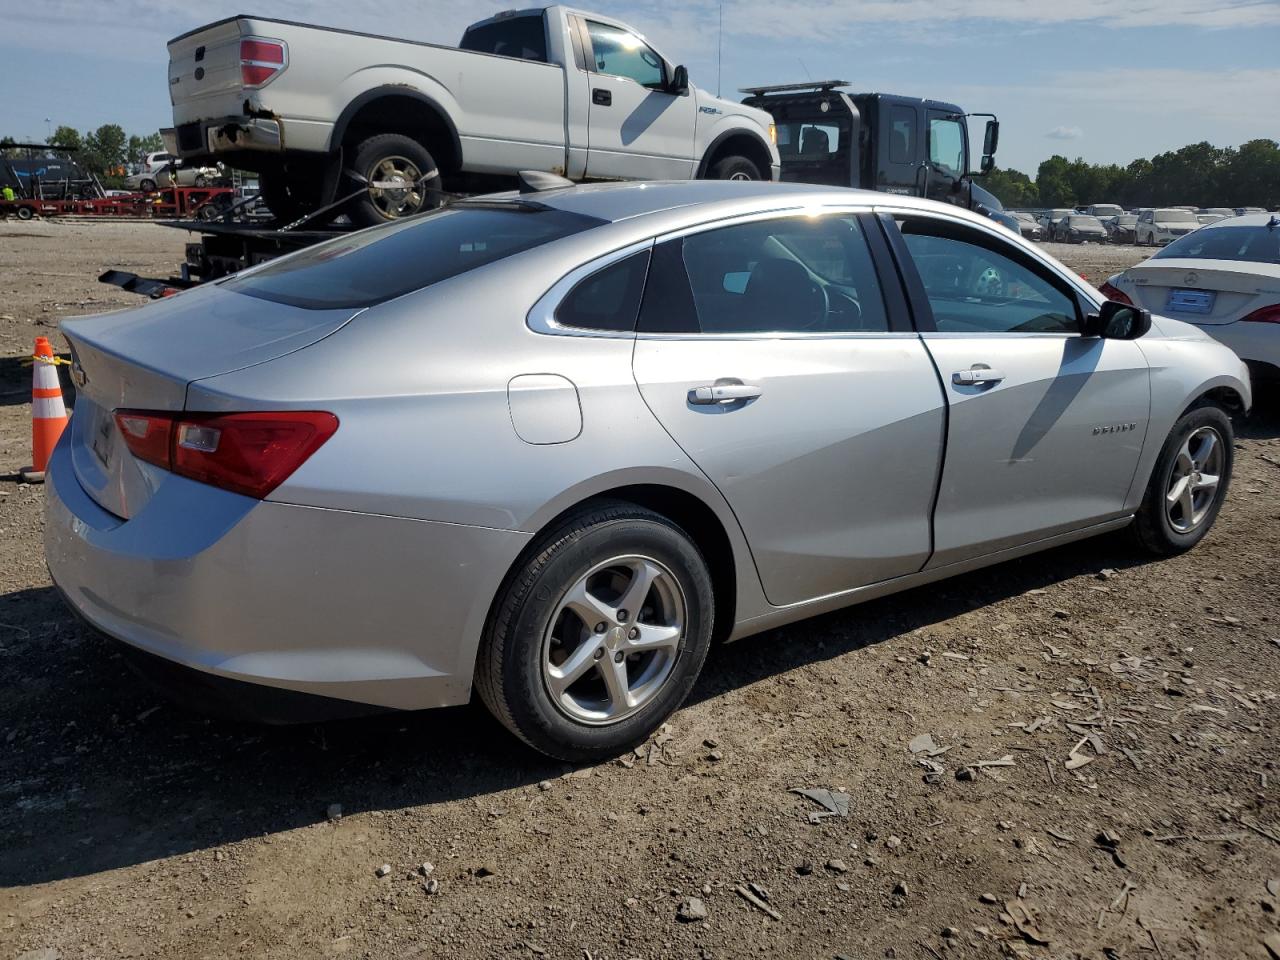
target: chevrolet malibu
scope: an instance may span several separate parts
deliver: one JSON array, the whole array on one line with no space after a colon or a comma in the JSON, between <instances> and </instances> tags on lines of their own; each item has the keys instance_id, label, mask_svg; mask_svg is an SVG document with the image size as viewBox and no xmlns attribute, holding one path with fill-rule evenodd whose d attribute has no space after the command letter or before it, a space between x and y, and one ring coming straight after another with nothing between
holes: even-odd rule
<instances>
[{"instance_id":1,"label":"chevrolet malibu","mask_svg":"<svg viewBox=\"0 0 1280 960\"><path fill-rule=\"evenodd\" d=\"M79 393L75 413L50 465L46 550L52 576L74 609L189 704L285 720L466 703L473 688L504 725L534 748L571 761L605 757L638 744L689 695L711 645L1124 526L1155 556L1191 549L1213 525L1232 475L1232 414L1250 407L1249 377L1235 354L1191 326L1112 301L1010 231L953 206L882 194L782 184L695 182L562 187L457 202L433 214L353 233L134 311L65 321Z\"/></svg>"}]
</instances>

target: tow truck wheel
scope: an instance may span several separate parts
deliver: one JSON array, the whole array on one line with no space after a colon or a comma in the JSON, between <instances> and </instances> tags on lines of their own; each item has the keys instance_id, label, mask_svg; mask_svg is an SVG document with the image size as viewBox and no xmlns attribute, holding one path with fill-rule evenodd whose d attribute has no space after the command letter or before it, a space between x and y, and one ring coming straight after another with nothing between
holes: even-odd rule
<instances>
[{"instance_id":1,"label":"tow truck wheel","mask_svg":"<svg viewBox=\"0 0 1280 960\"><path fill-rule=\"evenodd\" d=\"M28 221L32 219L34 215L34 212L32 208L28 206L19 206L16 210L16 215L19 220Z\"/></svg>"},{"instance_id":2,"label":"tow truck wheel","mask_svg":"<svg viewBox=\"0 0 1280 960\"><path fill-rule=\"evenodd\" d=\"M752 161L743 156L731 155L721 159L711 166L706 179L752 181L757 181L763 179L760 171Z\"/></svg>"},{"instance_id":3,"label":"tow truck wheel","mask_svg":"<svg viewBox=\"0 0 1280 960\"><path fill-rule=\"evenodd\" d=\"M441 198L439 173L434 159L422 144L403 134L378 134L365 140L357 146L352 167L356 182L351 189L364 188L353 200L347 212L355 224L362 226L371 226L430 210L439 205Z\"/></svg>"}]
</instances>

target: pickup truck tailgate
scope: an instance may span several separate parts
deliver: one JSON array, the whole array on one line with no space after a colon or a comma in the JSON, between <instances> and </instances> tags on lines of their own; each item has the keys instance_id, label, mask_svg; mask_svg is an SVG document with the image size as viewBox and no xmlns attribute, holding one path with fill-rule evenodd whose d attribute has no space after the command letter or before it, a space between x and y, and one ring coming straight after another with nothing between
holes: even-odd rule
<instances>
[{"instance_id":1,"label":"pickup truck tailgate","mask_svg":"<svg viewBox=\"0 0 1280 960\"><path fill-rule=\"evenodd\" d=\"M205 28L177 38L168 44L169 58L169 87L171 103L175 105L219 97L231 97L233 102L241 93L240 46L243 20L238 18L215 23Z\"/></svg>"}]
</instances>

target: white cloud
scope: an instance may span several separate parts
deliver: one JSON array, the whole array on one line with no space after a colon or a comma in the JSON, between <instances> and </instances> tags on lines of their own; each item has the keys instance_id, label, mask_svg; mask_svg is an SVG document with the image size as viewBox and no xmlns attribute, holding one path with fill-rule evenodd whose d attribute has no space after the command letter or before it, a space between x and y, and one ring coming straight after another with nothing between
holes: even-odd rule
<instances>
[{"instance_id":1,"label":"white cloud","mask_svg":"<svg viewBox=\"0 0 1280 960\"><path fill-rule=\"evenodd\" d=\"M1060 140L1072 140L1082 138L1083 132L1081 128L1077 126L1062 126L1060 125L1047 132L1045 136L1051 139Z\"/></svg>"}]
</instances>

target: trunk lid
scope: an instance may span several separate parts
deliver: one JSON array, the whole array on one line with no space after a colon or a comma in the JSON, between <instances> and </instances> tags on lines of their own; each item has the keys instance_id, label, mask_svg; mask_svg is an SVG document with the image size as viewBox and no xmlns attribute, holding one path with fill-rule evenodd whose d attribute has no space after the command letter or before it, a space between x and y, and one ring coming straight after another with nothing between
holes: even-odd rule
<instances>
[{"instance_id":1,"label":"trunk lid","mask_svg":"<svg viewBox=\"0 0 1280 960\"><path fill-rule=\"evenodd\" d=\"M252 298L210 286L130 311L64 320L60 328L71 345L77 395L70 425L72 457L77 477L88 494L103 508L127 520L138 512L168 473L132 457L113 419L117 409L183 411L190 382L256 365L299 350L333 333L361 311L357 308L310 310Z\"/></svg>"},{"instance_id":2,"label":"trunk lid","mask_svg":"<svg viewBox=\"0 0 1280 960\"><path fill-rule=\"evenodd\" d=\"M244 21L241 17L222 21L172 40L168 45L169 57L169 88L172 105L177 105L237 93L241 88L240 58L239 47Z\"/></svg>"},{"instance_id":3,"label":"trunk lid","mask_svg":"<svg viewBox=\"0 0 1280 960\"><path fill-rule=\"evenodd\" d=\"M1139 305L1155 312L1192 323L1217 325L1232 322L1260 306L1280 301L1280 274L1272 278L1259 273L1272 267L1254 262L1155 257L1129 269L1127 273L1134 283L1132 290ZM1173 291L1188 291L1171 299Z\"/></svg>"}]
</instances>

